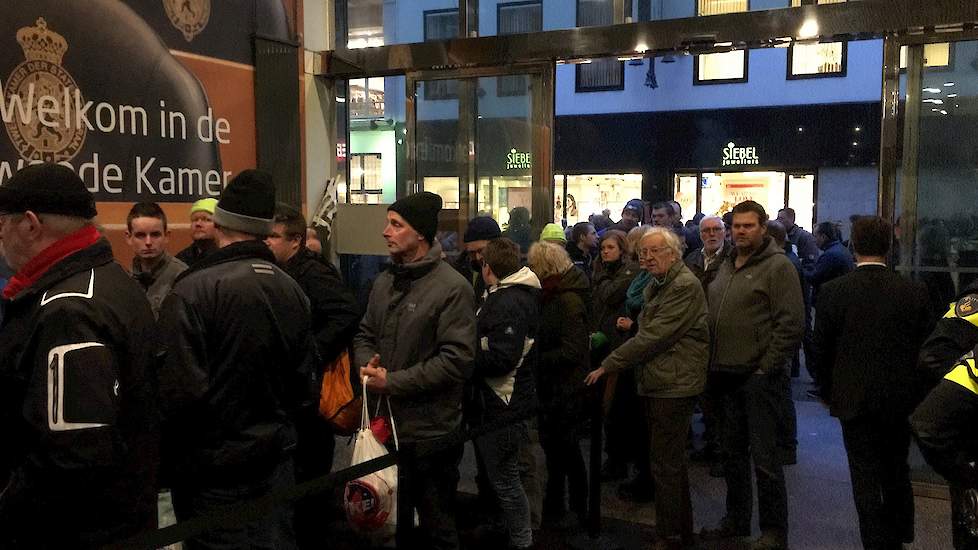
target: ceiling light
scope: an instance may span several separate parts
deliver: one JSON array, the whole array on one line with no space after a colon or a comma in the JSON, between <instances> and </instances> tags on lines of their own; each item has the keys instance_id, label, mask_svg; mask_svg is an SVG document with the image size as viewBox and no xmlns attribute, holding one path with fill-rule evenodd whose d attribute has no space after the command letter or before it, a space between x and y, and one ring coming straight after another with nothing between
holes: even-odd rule
<instances>
[{"instance_id":1,"label":"ceiling light","mask_svg":"<svg viewBox=\"0 0 978 550\"><path fill-rule=\"evenodd\" d=\"M933 108L932 107L931 112L939 112L940 110L941 109Z\"/></svg>"},{"instance_id":2,"label":"ceiling light","mask_svg":"<svg viewBox=\"0 0 978 550\"><path fill-rule=\"evenodd\" d=\"M854 146L858 146L858 142L854 142L856 141L852 142L853 147Z\"/></svg>"},{"instance_id":3,"label":"ceiling light","mask_svg":"<svg viewBox=\"0 0 978 550\"><path fill-rule=\"evenodd\" d=\"M862 130L861 126L857 126L853 129L857 132L860 132Z\"/></svg>"},{"instance_id":4,"label":"ceiling light","mask_svg":"<svg viewBox=\"0 0 978 550\"><path fill-rule=\"evenodd\" d=\"M940 112L942 115L946 115L949 113L945 110L941 110Z\"/></svg>"},{"instance_id":5,"label":"ceiling light","mask_svg":"<svg viewBox=\"0 0 978 550\"><path fill-rule=\"evenodd\" d=\"M799 31L798 35L800 39L804 39L813 38L817 36L819 31L819 27L817 21L813 19L807 19L803 24Z\"/></svg>"},{"instance_id":6,"label":"ceiling light","mask_svg":"<svg viewBox=\"0 0 978 550\"><path fill-rule=\"evenodd\" d=\"M804 130L804 128L800 126L797 129L798 132L803 132Z\"/></svg>"},{"instance_id":7,"label":"ceiling light","mask_svg":"<svg viewBox=\"0 0 978 550\"><path fill-rule=\"evenodd\" d=\"M951 94L947 94L948 99L949 98L953 98L958 97L958 95L957 93L953 93Z\"/></svg>"},{"instance_id":8,"label":"ceiling light","mask_svg":"<svg viewBox=\"0 0 978 550\"><path fill-rule=\"evenodd\" d=\"M647 52L649 48L646 43L640 43L636 46L635 51L641 53Z\"/></svg>"},{"instance_id":9,"label":"ceiling light","mask_svg":"<svg viewBox=\"0 0 978 550\"><path fill-rule=\"evenodd\" d=\"M944 85L946 87L951 87L955 85L955 83L953 82L945 82Z\"/></svg>"},{"instance_id":10,"label":"ceiling light","mask_svg":"<svg viewBox=\"0 0 978 550\"><path fill-rule=\"evenodd\" d=\"M940 93L942 89L938 88L932 88L928 87L930 88L923 88L922 91L926 93Z\"/></svg>"}]
</instances>

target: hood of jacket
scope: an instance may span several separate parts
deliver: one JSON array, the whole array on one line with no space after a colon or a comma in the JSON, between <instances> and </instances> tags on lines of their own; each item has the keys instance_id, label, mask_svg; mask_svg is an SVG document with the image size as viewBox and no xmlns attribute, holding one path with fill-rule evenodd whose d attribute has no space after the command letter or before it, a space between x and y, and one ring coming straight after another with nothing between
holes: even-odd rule
<instances>
[{"instance_id":1,"label":"hood of jacket","mask_svg":"<svg viewBox=\"0 0 978 550\"><path fill-rule=\"evenodd\" d=\"M490 293L506 288L514 286L524 286L535 289L541 289L542 287L539 279L535 273L528 267L525 266L516 272L500 280L498 284L492 287L487 291Z\"/></svg>"},{"instance_id":2,"label":"hood of jacket","mask_svg":"<svg viewBox=\"0 0 978 550\"><path fill-rule=\"evenodd\" d=\"M778 246L770 236L765 236L759 249L754 252L747 260L743 267L745 267L759 263L772 256L779 254L784 254L784 250ZM735 246L730 252L727 261L735 263L740 251Z\"/></svg>"}]
</instances>

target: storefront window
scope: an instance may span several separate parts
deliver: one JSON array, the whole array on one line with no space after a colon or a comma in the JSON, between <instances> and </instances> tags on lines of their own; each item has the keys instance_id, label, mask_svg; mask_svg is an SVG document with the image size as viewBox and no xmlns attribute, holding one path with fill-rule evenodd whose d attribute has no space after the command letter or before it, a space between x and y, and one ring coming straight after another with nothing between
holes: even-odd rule
<instances>
[{"instance_id":1,"label":"storefront window","mask_svg":"<svg viewBox=\"0 0 978 550\"><path fill-rule=\"evenodd\" d=\"M781 172L737 172L735 173L703 173L701 182L702 188L702 203L701 210L704 214L721 216L732 209L736 204L750 199L761 204L769 214L774 214L785 205L785 174Z\"/></svg>"},{"instance_id":2,"label":"storefront window","mask_svg":"<svg viewBox=\"0 0 978 550\"><path fill-rule=\"evenodd\" d=\"M565 219L568 226L583 221L588 221L589 216L603 214L605 210L613 221L618 221L622 210L629 200L642 197L642 174L601 174L599 175L566 175L566 191L563 185L565 176L555 175L555 194L554 223L561 223Z\"/></svg>"},{"instance_id":3,"label":"storefront window","mask_svg":"<svg viewBox=\"0 0 978 550\"><path fill-rule=\"evenodd\" d=\"M380 118L384 116L385 108L384 78L372 78L368 79L355 79L350 81L349 99L350 119Z\"/></svg>"},{"instance_id":4,"label":"storefront window","mask_svg":"<svg viewBox=\"0 0 978 550\"><path fill-rule=\"evenodd\" d=\"M694 84L747 83L748 67L748 52L744 50L736 50L734 51L701 55L697 56L694 65Z\"/></svg>"},{"instance_id":5,"label":"storefront window","mask_svg":"<svg viewBox=\"0 0 978 550\"><path fill-rule=\"evenodd\" d=\"M834 42L830 43L804 44L793 44L789 51L789 61L788 78L806 78L822 76L846 76L846 56L847 44L843 42Z\"/></svg>"},{"instance_id":6,"label":"storefront window","mask_svg":"<svg viewBox=\"0 0 978 550\"><path fill-rule=\"evenodd\" d=\"M691 219L693 215L697 212L697 178L696 174L677 174L675 178L674 200L678 202L687 218Z\"/></svg>"},{"instance_id":7,"label":"storefront window","mask_svg":"<svg viewBox=\"0 0 978 550\"><path fill-rule=\"evenodd\" d=\"M815 176L811 174L799 175L793 174L788 176L788 206L794 209L796 214L796 222L800 225L805 226L814 220L815 216ZM772 218L776 215L776 212L769 212ZM813 227L807 227L808 230Z\"/></svg>"},{"instance_id":8,"label":"storefront window","mask_svg":"<svg viewBox=\"0 0 978 550\"><path fill-rule=\"evenodd\" d=\"M353 204L380 204L383 194L382 154L357 153L350 156L350 179L347 203Z\"/></svg>"},{"instance_id":9,"label":"storefront window","mask_svg":"<svg viewBox=\"0 0 978 550\"><path fill-rule=\"evenodd\" d=\"M515 177L481 177L479 185L479 215L488 215L492 217L502 226L506 226L509 222L510 214L514 208L524 207L528 212L531 211L531 176L517 176Z\"/></svg>"}]
</instances>

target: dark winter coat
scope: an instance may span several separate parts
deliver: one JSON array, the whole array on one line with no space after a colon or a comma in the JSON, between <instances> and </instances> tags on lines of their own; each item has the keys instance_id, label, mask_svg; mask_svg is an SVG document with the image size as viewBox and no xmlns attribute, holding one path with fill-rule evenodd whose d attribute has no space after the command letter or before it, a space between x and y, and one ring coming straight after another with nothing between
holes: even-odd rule
<instances>
[{"instance_id":1,"label":"dark winter coat","mask_svg":"<svg viewBox=\"0 0 978 550\"><path fill-rule=\"evenodd\" d=\"M309 301L298 284L277 266L269 249L260 240L233 243L211 253L180 275L162 307L159 323L166 351L164 365L159 372L161 403L164 414L164 465L175 483L245 483L265 478L286 456L295 442L294 413L311 402L314 389L313 372L318 362L310 329Z\"/></svg>"},{"instance_id":2,"label":"dark winter coat","mask_svg":"<svg viewBox=\"0 0 978 550\"><path fill-rule=\"evenodd\" d=\"M602 332L608 338L609 346L609 351L615 349L627 338L628 334L617 329L617 318L628 316L625 305L628 289L639 270L634 262L621 260L608 264L598 261L594 272L592 284L592 314L590 330L594 332Z\"/></svg>"},{"instance_id":3,"label":"dark winter coat","mask_svg":"<svg viewBox=\"0 0 978 550\"><path fill-rule=\"evenodd\" d=\"M159 428L153 347L154 319L143 291L114 260L110 245L104 239L55 263L39 280L6 303L7 316L0 332L0 426L4 441L0 455L0 482L8 483L0 498L0 548L91 548L156 527L157 473L159 462Z\"/></svg>"},{"instance_id":4,"label":"dark winter coat","mask_svg":"<svg viewBox=\"0 0 978 550\"><path fill-rule=\"evenodd\" d=\"M486 299L477 314L477 328L478 346L475 357L475 369L473 380L477 390L473 420L478 424L507 412L515 413L526 411L535 407L537 403L534 375L537 365L537 353L536 344L540 319L539 300L540 283L535 274L526 266L490 288Z\"/></svg>"},{"instance_id":5,"label":"dark winter coat","mask_svg":"<svg viewBox=\"0 0 978 550\"><path fill-rule=\"evenodd\" d=\"M574 266L562 275L552 277L542 281L543 289L541 296L541 331L538 341L539 351L537 388L542 404L550 411L544 415L544 424L563 424L567 423L576 424L583 414L584 397L581 392L590 366L589 361L588 305L589 285L586 275Z\"/></svg>"},{"instance_id":6,"label":"dark winter coat","mask_svg":"<svg viewBox=\"0 0 978 550\"><path fill-rule=\"evenodd\" d=\"M818 295L821 285L852 271L855 266L851 253L837 239L825 244L821 254L815 264L814 269L809 278L812 288L812 303L817 309L818 305Z\"/></svg>"},{"instance_id":7,"label":"dark winter coat","mask_svg":"<svg viewBox=\"0 0 978 550\"><path fill-rule=\"evenodd\" d=\"M686 265L691 271L701 282L704 292L706 292L710 284L716 276L717 272L725 259L731 254L733 247L730 243L725 241L715 257L711 262L709 266L705 268L705 254L702 247L688 254L684 260Z\"/></svg>"},{"instance_id":8,"label":"dark winter coat","mask_svg":"<svg viewBox=\"0 0 978 550\"><path fill-rule=\"evenodd\" d=\"M344 350L348 349L359 324L360 316L359 308L351 291L345 287L336 268L321 256L303 247L282 268L296 280L309 299L312 315L312 331L323 366L335 360Z\"/></svg>"},{"instance_id":9,"label":"dark winter coat","mask_svg":"<svg viewBox=\"0 0 978 550\"><path fill-rule=\"evenodd\" d=\"M475 305L471 286L447 263L441 260L442 246L436 242L424 258L416 262L393 266L375 279L367 308L354 341L354 367L366 365L375 354L379 354L381 365L387 369L387 387L399 437L404 441L418 441L438 438L455 432L461 426L461 411L464 383L471 377L476 345Z\"/></svg>"},{"instance_id":10,"label":"dark winter coat","mask_svg":"<svg viewBox=\"0 0 978 550\"><path fill-rule=\"evenodd\" d=\"M746 375L757 373L773 374L788 366L800 344L804 331L803 297L796 269L770 237L764 237L761 248L752 254L741 268L735 268L736 251L722 263L716 278L709 287L708 300L712 340L711 370Z\"/></svg>"}]
</instances>

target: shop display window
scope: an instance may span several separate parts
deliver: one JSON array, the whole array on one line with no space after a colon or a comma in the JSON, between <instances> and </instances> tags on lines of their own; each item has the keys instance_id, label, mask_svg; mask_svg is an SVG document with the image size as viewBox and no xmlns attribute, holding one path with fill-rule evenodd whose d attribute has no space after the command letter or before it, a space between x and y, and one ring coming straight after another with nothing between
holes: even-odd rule
<instances>
[{"instance_id":1,"label":"shop display window","mask_svg":"<svg viewBox=\"0 0 978 550\"><path fill-rule=\"evenodd\" d=\"M675 178L674 200L680 204L682 211L686 216L686 218L691 218L697 211L696 207L697 203L697 178L696 174L677 174Z\"/></svg>"},{"instance_id":2,"label":"shop display window","mask_svg":"<svg viewBox=\"0 0 978 550\"><path fill-rule=\"evenodd\" d=\"M738 172L736 173L702 173L701 189L702 199L701 210L704 214L721 216L732 209L735 205L746 200L752 200L761 204L768 213L775 213L785 205L785 174L781 172Z\"/></svg>"},{"instance_id":3,"label":"shop display window","mask_svg":"<svg viewBox=\"0 0 978 550\"><path fill-rule=\"evenodd\" d=\"M353 204L380 204L383 194L382 154L376 153L355 153L350 156L350 180L348 194L348 203Z\"/></svg>"},{"instance_id":4,"label":"shop display window","mask_svg":"<svg viewBox=\"0 0 978 550\"><path fill-rule=\"evenodd\" d=\"M797 223L803 227L810 222L814 225L815 212L815 178L814 174L809 174L801 175L791 174L788 178L788 206L795 210ZM811 230L815 226L813 225L805 228ZM777 213L772 211L771 216L774 217Z\"/></svg>"},{"instance_id":5,"label":"shop display window","mask_svg":"<svg viewBox=\"0 0 978 550\"><path fill-rule=\"evenodd\" d=\"M605 210L609 210L612 221L618 221L622 210L628 201L642 196L642 174L602 174L598 175L566 175L566 190L564 186L565 176L555 175L554 211L555 223L561 223L565 219L568 226L583 221L588 221L590 214L600 215Z\"/></svg>"},{"instance_id":6,"label":"shop display window","mask_svg":"<svg viewBox=\"0 0 978 550\"><path fill-rule=\"evenodd\" d=\"M924 45L924 67L933 68L948 67L951 65L952 47L951 43L932 43ZM907 46L902 46L900 50L900 66L901 70L906 70L907 66Z\"/></svg>"},{"instance_id":7,"label":"shop display window","mask_svg":"<svg viewBox=\"0 0 978 550\"><path fill-rule=\"evenodd\" d=\"M521 207L531 211L531 200L532 196L531 185L532 176L498 177L483 177L479 179L478 205L479 215L488 215L494 218L504 229L509 223L510 213L515 208Z\"/></svg>"},{"instance_id":8,"label":"shop display window","mask_svg":"<svg viewBox=\"0 0 978 550\"><path fill-rule=\"evenodd\" d=\"M443 209L450 210L458 210L460 206L459 178L455 177L425 177L423 180L423 190L437 194L442 198L443 204Z\"/></svg>"}]
</instances>

